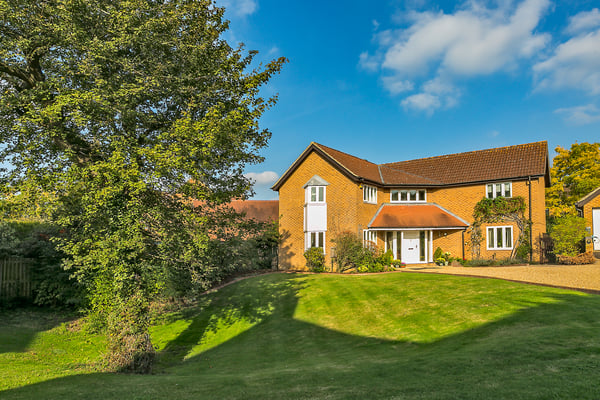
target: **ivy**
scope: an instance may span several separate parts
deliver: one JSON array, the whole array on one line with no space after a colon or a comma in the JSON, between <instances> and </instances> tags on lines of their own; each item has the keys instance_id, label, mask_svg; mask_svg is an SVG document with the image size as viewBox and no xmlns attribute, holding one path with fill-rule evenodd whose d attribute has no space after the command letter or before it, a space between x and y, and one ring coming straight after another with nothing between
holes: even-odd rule
<instances>
[{"instance_id":1,"label":"ivy","mask_svg":"<svg viewBox=\"0 0 600 400\"><path fill-rule=\"evenodd\" d=\"M526 203L524 198L520 196L510 198L500 197L492 199L488 198L484 198L475 205L473 216L474 220L471 229L471 241L475 252L479 255L479 246L483 237L481 233L481 225L485 223L512 222L516 224L519 230L517 241L511 252L510 259L514 258L517 250L527 243L526 233L532 222L525 217Z\"/></svg>"}]
</instances>

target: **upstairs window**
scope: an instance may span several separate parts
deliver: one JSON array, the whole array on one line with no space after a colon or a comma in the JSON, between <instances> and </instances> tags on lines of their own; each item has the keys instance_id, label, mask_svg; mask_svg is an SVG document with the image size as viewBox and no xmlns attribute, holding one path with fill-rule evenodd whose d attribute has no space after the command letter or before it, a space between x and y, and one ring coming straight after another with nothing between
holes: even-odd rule
<instances>
[{"instance_id":1,"label":"upstairs window","mask_svg":"<svg viewBox=\"0 0 600 400\"><path fill-rule=\"evenodd\" d=\"M505 183L486 184L486 192L487 198L493 199L501 196L507 198L512 197L512 186L511 182L503 182Z\"/></svg>"},{"instance_id":2,"label":"upstairs window","mask_svg":"<svg viewBox=\"0 0 600 400\"><path fill-rule=\"evenodd\" d=\"M410 190L392 190L390 196L391 202L426 202L426 190L422 189L412 189Z\"/></svg>"},{"instance_id":3,"label":"upstairs window","mask_svg":"<svg viewBox=\"0 0 600 400\"><path fill-rule=\"evenodd\" d=\"M326 201L326 187L330 184L318 175L314 175L303 187L305 190L305 203L320 203L324 204Z\"/></svg>"},{"instance_id":4,"label":"upstairs window","mask_svg":"<svg viewBox=\"0 0 600 400\"><path fill-rule=\"evenodd\" d=\"M325 201L325 186L310 186L306 188L307 194L307 203L324 203Z\"/></svg>"},{"instance_id":5,"label":"upstairs window","mask_svg":"<svg viewBox=\"0 0 600 400\"><path fill-rule=\"evenodd\" d=\"M376 204L377 202L377 188L372 186L367 185L363 185L363 201L367 203L371 203Z\"/></svg>"}]
</instances>

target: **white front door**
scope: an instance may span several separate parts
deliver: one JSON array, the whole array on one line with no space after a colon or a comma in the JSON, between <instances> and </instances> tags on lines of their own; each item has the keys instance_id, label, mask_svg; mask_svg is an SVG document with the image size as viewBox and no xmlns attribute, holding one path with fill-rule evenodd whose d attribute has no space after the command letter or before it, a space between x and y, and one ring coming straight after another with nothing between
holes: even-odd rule
<instances>
[{"instance_id":1,"label":"white front door","mask_svg":"<svg viewBox=\"0 0 600 400\"><path fill-rule=\"evenodd\" d=\"M420 263L420 252L419 248L420 238L420 231L403 231L402 249L401 254L403 262L409 264L416 263Z\"/></svg>"},{"instance_id":2,"label":"white front door","mask_svg":"<svg viewBox=\"0 0 600 400\"><path fill-rule=\"evenodd\" d=\"M600 209L593 209L592 211L593 227L593 235L595 236L594 245L594 251L600 251Z\"/></svg>"}]
</instances>

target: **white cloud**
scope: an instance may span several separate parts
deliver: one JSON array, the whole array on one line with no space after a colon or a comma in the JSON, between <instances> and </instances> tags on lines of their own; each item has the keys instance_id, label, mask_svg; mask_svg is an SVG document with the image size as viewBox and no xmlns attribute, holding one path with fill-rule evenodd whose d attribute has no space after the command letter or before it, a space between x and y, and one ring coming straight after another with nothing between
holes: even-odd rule
<instances>
[{"instance_id":1,"label":"white cloud","mask_svg":"<svg viewBox=\"0 0 600 400\"><path fill-rule=\"evenodd\" d=\"M264 186L272 184L276 182L279 177L277 173L272 171L264 171L259 173L255 172L251 172L244 174L245 177L250 179L255 182L255 184Z\"/></svg>"},{"instance_id":2,"label":"white cloud","mask_svg":"<svg viewBox=\"0 0 600 400\"><path fill-rule=\"evenodd\" d=\"M359 66L364 69L368 71L372 71L373 72L379 70L380 64L379 60L375 57L368 54L368 52L364 52L360 54L359 59Z\"/></svg>"},{"instance_id":3,"label":"white cloud","mask_svg":"<svg viewBox=\"0 0 600 400\"><path fill-rule=\"evenodd\" d=\"M406 109L411 109L419 111L423 111L430 115L435 110L441 107L441 103L439 97L428 93L420 93L418 94L412 95L406 98L401 102L402 106Z\"/></svg>"},{"instance_id":4,"label":"white cloud","mask_svg":"<svg viewBox=\"0 0 600 400\"><path fill-rule=\"evenodd\" d=\"M583 125L592 123L600 121L600 109L596 105L592 104L567 108L561 108L554 111L556 113L563 116L565 120L576 125Z\"/></svg>"},{"instance_id":5,"label":"white cloud","mask_svg":"<svg viewBox=\"0 0 600 400\"><path fill-rule=\"evenodd\" d=\"M579 89L594 95L600 94L600 28L593 32L582 32L578 35L559 45L547 60L537 63L533 68L538 88L543 89L550 88L554 89L571 88Z\"/></svg>"},{"instance_id":6,"label":"white cloud","mask_svg":"<svg viewBox=\"0 0 600 400\"><path fill-rule=\"evenodd\" d=\"M530 60L546 47L550 40L550 34L536 32L536 27L551 5L549 0L499 1L497 8L490 8L485 2L470 0L461 5L454 13L407 11L398 20L408 24L408 28L396 30L384 30L376 35L378 48L374 55L365 52L360 55L360 65L371 71L381 70L385 76L382 80L384 86L392 95L408 91L422 81L421 92L407 97L401 103L406 108L430 111L439 108L448 108L457 104L460 92L454 85L455 80L515 70L523 60ZM443 83L446 88L434 87Z\"/></svg>"},{"instance_id":7,"label":"white cloud","mask_svg":"<svg viewBox=\"0 0 600 400\"><path fill-rule=\"evenodd\" d=\"M577 33L583 31L588 31L595 28L600 27L600 11L596 8L588 12L581 12L574 16L570 18L569 25L566 30L566 32L571 33Z\"/></svg>"},{"instance_id":8,"label":"white cloud","mask_svg":"<svg viewBox=\"0 0 600 400\"><path fill-rule=\"evenodd\" d=\"M469 76L489 74L511 67L520 59L530 57L545 46L549 39L549 35L534 33L535 28L551 3L547 0L525 0L510 15L505 8L489 9L478 3L472 1L463 9L451 14L425 12L412 14L413 24L408 29L397 32L395 41L386 52L382 66L403 76L418 76L428 72L430 68L437 68L453 74Z\"/></svg>"},{"instance_id":9,"label":"white cloud","mask_svg":"<svg viewBox=\"0 0 600 400\"><path fill-rule=\"evenodd\" d=\"M238 17L242 17L253 14L258 8L258 3L254 0L217 0L217 4L220 6L225 7L226 11L227 11Z\"/></svg>"},{"instance_id":10,"label":"white cloud","mask_svg":"<svg viewBox=\"0 0 600 400\"><path fill-rule=\"evenodd\" d=\"M460 90L450 83L439 77L426 82L421 87L421 93L412 95L402 100L401 105L408 110L422 111L429 115L438 109L447 109L456 106L461 95Z\"/></svg>"},{"instance_id":11,"label":"white cloud","mask_svg":"<svg viewBox=\"0 0 600 400\"><path fill-rule=\"evenodd\" d=\"M414 83L408 80L397 79L396 77L384 77L382 78L385 88L393 95L394 95L408 91L412 91L414 87Z\"/></svg>"}]
</instances>

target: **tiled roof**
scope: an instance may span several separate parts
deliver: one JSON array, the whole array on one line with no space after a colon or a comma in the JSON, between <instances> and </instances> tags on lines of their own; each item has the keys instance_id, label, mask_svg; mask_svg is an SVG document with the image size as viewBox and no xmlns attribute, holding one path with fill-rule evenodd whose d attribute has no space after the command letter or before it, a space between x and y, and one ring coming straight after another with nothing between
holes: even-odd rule
<instances>
[{"instance_id":1,"label":"tiled roof","mask_svg":"<svg viewBox=\"0 0 600 400\"><path fill-rule=\"evenodd\" d=\"M411 228L458 228L462 229L468 227L468 223L455 215L437 205L431 204L414 205L398 204L386 204L382 205L369 225L370 229L388 229Z\"/></svg>"},{"instance_id":2,"label":"tiled roof","mask_svg":"<svg viewBox=\"0 0 600 400\"><path fill-rule=\"evenodd\" d=\"M594 190L585 196L577 202L576 201L576 206L580 208L591 201L600 194L600 187L599 187Z\"/></svg>"},{"instance_id":3,"label":"tiled roof","mask_svg":"<svg viewBox=\"0 0 600 400\"><path fill-rule=\"evenodd\" d=\"M252 219L258 222L268 222L277 221L279 218L279 200L233 200L228 203L223 204L219 206L210 206L208 210L217 210L223 207L232 209L237 213L243 213L245 219L249 220ZM202 200L193 200L191 204L195 207L206 207L207 203Z\"/></svg>"},{"instance_id":4,"label":"tiled roof","mask_svg":"<svg viewBox=\"0 0 600 400\"><path fill-rule=\"evenodd\" d=\"M446 184L454 184L479 181L487 181L545 175L547 171L548 159L547 141L491 149L467 152L385 164L383 166L413 174Z\"/></svg>"},{"instance_id":5,"label":"tiled roof","mask_svg":"<svg viewBox=\"0 0 600 400\"><path fill-rule=\"evenodd\" d=\"M453 154L384 164L379 165L317 143L311 143L300 156L281 177L272 188L277 191L300 163L314 150L326 159L336 168L355 181L363 181L374 184L390 186L438 186L457 185L478 182L545 176L547 187L550 183L547 141Z\"/></svg>"},{"instance_id":6,"label":"tiled roof","mask_svg":"<svg viewBox=\"0 0 600 400\"><path fill-rule=\"evenodd\" d=\"M315 143L315 145L348 170L349 172L357 177L361 177L374 182L381 182L381 178L378 165L371 162L328 147L320 144Z\"/></svg>"},{"instance_id":7,"label":"tiled roof","mask_svg":"<svg viewBox=\"0 0 600 400\"><path fill-rule=\"evenodd\" d=\"M278 200L232 200L229 204L237 213L245 213L245 219L253 219L259 222L268 222L277 221L279 216L278 214L279 202Z\"/></svg>"}]
</instances>

